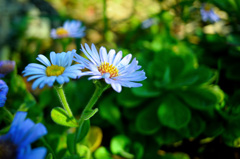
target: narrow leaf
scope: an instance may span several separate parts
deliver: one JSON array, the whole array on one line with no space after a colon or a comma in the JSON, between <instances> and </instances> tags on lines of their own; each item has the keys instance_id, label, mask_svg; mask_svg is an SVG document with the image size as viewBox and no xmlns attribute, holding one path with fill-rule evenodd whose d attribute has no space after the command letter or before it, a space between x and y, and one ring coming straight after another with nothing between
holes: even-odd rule
<instances>
[{"instance_id":1,"label":"narrow leaf","mask_svg":"<svg viewBox=\"0 0 240 159\"><path fill-rule=\"evenodd\" d=\"M84 113L83 116L84 120L87 120L91 118L98 110L98 108L93 109L95 110L90 110Z\"/></svg>"}]
</instances>

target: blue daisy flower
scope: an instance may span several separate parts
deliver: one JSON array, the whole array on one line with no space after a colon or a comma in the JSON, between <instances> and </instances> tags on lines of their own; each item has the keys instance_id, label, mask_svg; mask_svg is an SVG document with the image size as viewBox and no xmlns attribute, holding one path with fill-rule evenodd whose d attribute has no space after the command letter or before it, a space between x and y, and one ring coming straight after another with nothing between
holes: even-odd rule
<instances>
[{"instance_id":1,"label":"blue daisy flower","mask_svg":"<svg viewBox=\"0 0 240 159\"><path fill-rule=\"evenodd\" d=\"M122 88L122 86L127 87L140 87L143 85L140 83L135 83L146 79L145 73L142 69L141 71L138 70L142 67L138 65L138 62L135 57L131 62L132 55L130 54L129 54L123 58L122 57L122 51L119 51L116 55L116 51L112 49L111 49L108 54L106 48L102 47L100 49L98 54L98 52L94 44L93 43L90 50L90 47L86 44L85 43L85 48L81 45L83 53L87 56L89 60L86 59L75 53L75 56L74 60L80 63L86 68L90 71L83 72L81 76L88 75L92 76L88 80L95 79L104 79L107 84L111 84L112 88L117 92L121 92Z\"/></svg>"},{"instance_id":2,"label":"blue daisy flower","mask_svg":"<svg viewBox=\"0 0 240 159\"><path fill-rule=\"evenodd\" d=\"M8 87L6 83L2 80L0 80L0 107L3 107L6 101L7 97L6 96L8 92Z\"/></svg>"},{"instance_id":3,"label":"blue daisy flower","mask_svg":"<svg viewBox=\"0 0 240 159\"><path fill-rule=\"evenodd\" d=\"M81 64L77 64L71 65L73 60L74 53L77 51L75 50L71 51L68 51L66 54L65 52L59 53L51 52L50 54L50 58L51 62L43 55L38 55L37 60L41 62L43 65L32 63L25 67L25 69L23 72L24 76L31 76L26 80L30 81L34 79L36 80L33 82L32 89L36 89L39 86L40 89L42 89L46 83L49 87L53 86L54 82L56 81L60 84L66 83L69 82L69 78L75 79L80 76L81 72L80 68L81 69L83 68Z\"/></svg>"},{"instance_id":4,"label":"blue daisy flower","mask_svg":"<svg viewBox=\"0 0 240 159\"><path fill-rule=\"evenodd\" d=\"M51 37L55 39L68 37L77 38L81 38L85 36L84 30L85 32L85 27L83 25L81 21L71 20L73 21L68 21L64 22L63 26L56 29L52 29L51 32Z\"/></svg>"},{"instance_id":5,"label":"blue daisy flower","mask_svg":"<svg viewBox=\"0 0 240 159\"><path fill-rule=\"evenodd\" d=\"M0 78L2 78L7 74L13 71L15 67L15 61L0 61Z\"/></svg>"},{"instance_id":6,"label":"blue daisy flower","mask_svg":"<svg viewBox=\"0 0 240 159\"><path fill-rule=\"evenodd\" d=\"M25 119L27 115L27 112L17 112L15 116L11 125L11 127L8 133L2 136L0 136L0 148L1 152L0 154L0 158L5 159L44 159L47 152L46 148L42 147L31 149L31 143L32 143L41 137L47 134L47 131L44 125L40 123L36 124L31 120L29 119Z\"/></svg>"},{"instance_id":7,"label":"blue daisy flower","mask_svg":"<svg viewBox=\"0 0 240 159\"><path fill-rule=\"evenodd\" d=\"M216 14L215 14L214 10L207 5L206 4L202 6L200 10L201 16L202 16L202 20L205 22L209 21L213 23L219 21L220 19L218 15Z\"/></svg>"}]
</instances>

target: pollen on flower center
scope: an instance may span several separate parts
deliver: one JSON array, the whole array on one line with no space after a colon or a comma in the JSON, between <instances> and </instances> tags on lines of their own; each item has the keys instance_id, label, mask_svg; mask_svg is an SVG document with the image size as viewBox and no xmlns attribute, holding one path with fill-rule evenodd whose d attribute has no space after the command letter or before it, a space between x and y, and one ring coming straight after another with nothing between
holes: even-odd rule
<instances>
[{"instance_id":1,"label":"pollen on flower center","mask_svg":"<svg viewBox=\"0 0 240 159\"><path fill-rule=\"evenodd\" d=\"M58 76L62 74L64 72L65 68L61 66L55 65L50 65L52 66L48 66L46 69L46 75L49 76Z\"/></svg>"},{"instance_id":2,"label":"pollen on flower center","mask_svg":"<svg viewBox=\"0 0 240 159\"><path fill-rule=\"evenodd\" d=\"M59 36L63 36L61 37L68 36L68 34L69 34L67 30L61 27L61 28L56 29L56 34Z\"/></svg>"},{"instance_id":3,"label":"pollen on flower center","mask_svg":"<svg viewBox=\"0 0 240 159\"><path fill-rule=\"evenodd\" d=\"M98 70L99 70L101 74L108 73L110 74L110 77L114 77L118 76L118 69L114 66L111 64L110 66L109 63L105 62L101 64L98 68Z\"/></svg>"}]
</instances>

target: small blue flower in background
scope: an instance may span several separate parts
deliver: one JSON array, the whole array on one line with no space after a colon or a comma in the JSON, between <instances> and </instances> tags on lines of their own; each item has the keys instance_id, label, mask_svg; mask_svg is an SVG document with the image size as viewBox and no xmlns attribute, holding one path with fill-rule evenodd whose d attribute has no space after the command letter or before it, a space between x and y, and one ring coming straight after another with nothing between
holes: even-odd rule
<instances>
[{"instance_id":1,"label":"small blue flower in background","mask_svg":"<svg viewBox=\"0 0 240 159\"><path fill-rule=\"evenodd\" d=\"M157 24L157 20L153 18L151 18L144 20L141 24L141 28L144 29L150 28L152 25Z\"/></svg>"},{"instance_id":2,"label":"small blue flower in background","mask_svg":"<svg viewBox=\"0 0 240 159\"><path fill-rule=\"evenodd\" d=\"M0 61L0 78L2 78L7 74L13 71L15 67L15 61Z\"/></svg>"},{"instance_id":3,"label":"small blue flower in background","mask_svg":"<svg viewBox=\"0 0 240 159\"><path fill-rule=\"evenodd\" d=\"M214 22L216 22L220 20L219 16L216 14L215 13L213 9L211 8L206 4L205 4L201 7L200 11L202 18L203 21L205 22L209 21L213 23Z\"/></svg>"},{"instance_id":4,"label":"small blue flower in background","mask_svg":"<svg viewBox=\"0 0 240 159\"><path fill-rule=\"evenodd\" d=\"M6 83L2 80L0 80L0 107L3 107L6 101L7 97L6 96L8 92L8 87Z\"/></svg>"},{"instance_id":5,"label":"small blue flower in background","mask_svg":"<svg viewBox=\"0 0 240 159\"><path fill-rule=\"evenodd\" d=\"M31 143L32 143L41 137L47 134L47 131L44 125L40 123L36 124L31 120L29 119L25 119L27 115L27 112L17 112L15 116L11 125L11 127L8 133L2 136L0 136L0 158L3 159L44 159L47 152L46 148L42 147L31 149Z\"/></svg>"},{"instance_id":6,"label":"small blue flower in background","mask_svg":"<svg viewBox=\"0 0 240 159\"><path fill-rule=\"evenodd\" d=\"M129 54L122 59L122 51L118 51L117 55L115 50L111 49L108 54L106 48L102 47L100 49L98 54L98 52L94 44L93 43L90 50L90 48L86 43L85 45L86 51L82 45L82 49L83 53L87 56L89 60L86 59L75 53L75 57L74 60L84 65L84 67L88 69L89 71L84 72L83 71L82 76L87 75L93 76L89 78L89 80L94 79L105 79L106 84L111 84L112 88L117 92L121 92L122 88L122 86L127 87L140 87L143 85L140 83L135 83L137 82L146 79L145 73L143 70L141 71L138 70L142 67L138 65L138 62L135 57L130 64L132 56L133 55Z\"/></svg>"},{"instance_id":7,"label":"small blue flower in background","mask_svg":"<svg viewBox=\"0 0 240 159\"><path fill-rule=\"evenodd\" d=\"M71 20L73 21L68 21L64 22L63 27L60 27L56 29L52 29L51 32L51 37L55 39L68 37L75 38L81 38L86 35L85 34L84 31L85 31L85 27L83 26L81 21Z\"/></svg>"},{"instance_id":8,"label":"small blue flower in background","mask_svg":"<svg viewBox=\"0 0 240 159\"><path fill-rule=\"evenodd\" d=\"M68 51L66 54L65 52L59 53L51 52L50 54L50 58L51 62L43 55L38 55L37 60L41 62L41 63L45 65L42 65L34 63L28 64L23 72L24 76L30 76L27 81L32 81L30 80L36 79L32 85L32 89L36 89L39 85L40 90L46 83L49 87L53 86L54 82L56 81L60 84L66 83L69 82L69 78L75 79L81 76L81 69L84 67L80 64L76 64L72 65L74 53L76 53L76 50L71 50L73 51Z\"/></svg>"}]
</instances>

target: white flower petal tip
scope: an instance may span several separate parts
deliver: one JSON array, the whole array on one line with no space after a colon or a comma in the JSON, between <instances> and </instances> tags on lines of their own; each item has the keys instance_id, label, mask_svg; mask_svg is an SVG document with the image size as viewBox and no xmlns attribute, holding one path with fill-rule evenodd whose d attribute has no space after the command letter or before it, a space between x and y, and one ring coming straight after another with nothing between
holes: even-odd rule
<instances>
[{"instance_id":1,"label":"white flower petal tip","mask_svg":"<svg viewBox=\"0 0 240 159\"><path fill-rule=\"evenodd\" d=\"M54 39L64 38L68 37L73 38L81 38L85 36L85 33L84 32L86 28L83 25L81 21L77 21L75 20L69 21L69 20L64 22L63 26L56 29L52 29L51 32L51 37Z\"/></svg>"},{"instance_id":2,"label":"white flower petal tip","mask_svg":"<svg viewBox=\"0 0 240 159\"><path fill-rule=\"evenodd\" d=\"M50 55L50 61L43 55L38 55L37 60L41 62L44 65L32 63L26 66L24 71L22 72L24 77L25 76L29 76L27 80L28 81L35 80L33 83L32 88L33 90L37 88L38 86L41 90L47 84L50 88L55 82L55 81L59 83L59 84L63 84L69 82L69 78L75 79L81 77L81 71L84 67L84 66L80 64L76 64L72 65L73 58L74 54L74 50L66 53L65 52L59 53L51 52Z\"/></svg>"},{"instance_id":3,"label":"white flower petal tip","mask_svg":"<svg viewBox=\"0 0 240 159\"><path fill-rule=\"evenodd\" d=\"M112 88L117 92L121 92L122 88L122 86L131 88L132 87L140 87L143 85L135 82L144 81L146 78L144 70L138 70L142 67L138 65L138 62L135 57L131 62L132 56L132 54L128 54L128 55L122 58L122 51L117 52L113 49L111 49L108 53L105 47L101 46L98 52L94 44L92 44L90 49L89 44L85 44L83 45L85 46L81 45L81 51L85 54L88 59L85 58L77 54L74 54L75 58L73 60L83 65L88 71L84 72L82 72L82 76L92 76L88 78L89 80L96 79L105 79L106 84L111 84Z\"/></svg>"}]
</instances>

